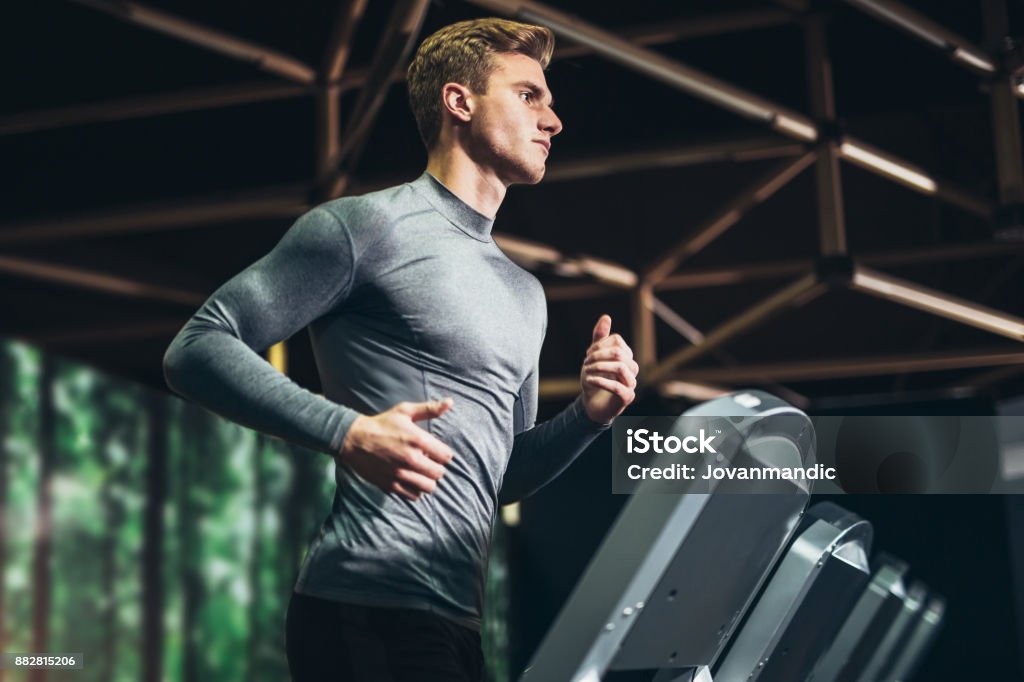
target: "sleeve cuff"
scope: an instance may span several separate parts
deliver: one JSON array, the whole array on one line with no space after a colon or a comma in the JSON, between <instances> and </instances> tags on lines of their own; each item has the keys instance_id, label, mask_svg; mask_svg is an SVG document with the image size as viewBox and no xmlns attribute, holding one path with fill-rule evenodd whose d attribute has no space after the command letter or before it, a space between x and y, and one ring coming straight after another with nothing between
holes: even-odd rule
<instances>
[{"instance_id":1,"label":"sleeve cuff","mask_svg":"<svg viewBox=\"0 0 1024 682\"><path fill-rule=\"evenodd\" d=\"M595 422L588 416L582 403L582 395L580 393L570 405L570 409L573 413L576 421L587 430L594 433L599 433L604 431L611 427L612 421L606 424Z\"/></svg>"},{"instance_id":2,"label":"sleeve cuff","mask_svg":"<svg viewBox=\"0 0 1024 682\"><path fill-rule=\"evenodd\" d=\"M357 410L343 406L338 405L341 411L340 415L339 424L330 443L330 450L332 454L339 454L342 446L352 423L361 415Z\"/></svg>"}]
</instances>

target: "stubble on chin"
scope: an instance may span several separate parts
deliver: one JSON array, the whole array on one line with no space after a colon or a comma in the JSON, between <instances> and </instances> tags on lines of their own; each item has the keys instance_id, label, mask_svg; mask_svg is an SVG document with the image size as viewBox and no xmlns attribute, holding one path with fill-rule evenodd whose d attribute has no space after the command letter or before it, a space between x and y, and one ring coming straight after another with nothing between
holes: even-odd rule
<instances>
[{"instance_id":1,"label":"stubble on chin","mask_svg":"<svg viewBox=\"0 0 1024 682\"><path fill-rule=\"evenodd\" d=\"M539 163L532 163L528 160L523 160L520 165L519 171L523 178L519 184L537 184L542 180L546 172L546 164L544 160Z\"/></svg>"},{"instance_id":2,"label":"stubble on chin","mask_svg":"<svg viewBox=\"0 0 1024 682\"><path fill-rule=\"evenodd\" d=\"M530 185L539 183L543 178L546 172L546 158L538 163L535 159L529 158L529 154L522 154L523 149L517 149L515 145L497 145L489 144L480 146L481 160L495 168L509 185L518 184ZM530 145L537 146L531 141Z\"/></svg>"}]
</instances>

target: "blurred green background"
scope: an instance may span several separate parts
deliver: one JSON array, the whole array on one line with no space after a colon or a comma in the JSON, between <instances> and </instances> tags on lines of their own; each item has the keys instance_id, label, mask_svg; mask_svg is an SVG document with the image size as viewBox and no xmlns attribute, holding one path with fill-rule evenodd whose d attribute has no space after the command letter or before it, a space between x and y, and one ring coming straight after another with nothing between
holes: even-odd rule
<instances>
[{"instance_id":1,"label":"blurred green background","mask_svg":"<svg viewBox=\"0 0 1024 682\"><path fill-rule=\"evenodd\" d=\"M0 652L82 652L84 668L66 671L0 671L0 680L100 682L109 680L228 681L286 680L284 624L287 604L305 549L329 510L334 488L334 462L328 457L240 427L194 405L41 352L20 342L0 341L0 576ZM508 582L506 534L500 525L495 529L483 636L490 681L508 680Z\"/></svg>"}]
</instances>

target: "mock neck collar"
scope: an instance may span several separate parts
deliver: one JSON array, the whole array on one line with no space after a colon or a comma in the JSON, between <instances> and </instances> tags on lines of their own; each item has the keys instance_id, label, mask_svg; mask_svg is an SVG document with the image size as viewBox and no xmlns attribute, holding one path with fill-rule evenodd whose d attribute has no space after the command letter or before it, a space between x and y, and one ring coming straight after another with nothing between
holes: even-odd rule
<instances>
[{"instance_id":1,"label":"mock neck collar","mask_svg":"<svg viewBox=\"0 0 1024 682\"><path fill-rule=\"evenodd\" d=\"M488 242L492 241L491 233L494 220L485 216L474 209L458 197L432 175L425 170L422 175L410 184L423 195L431 205L456 227L469 236L479 241Z\"/></svg>"}]
</instances>

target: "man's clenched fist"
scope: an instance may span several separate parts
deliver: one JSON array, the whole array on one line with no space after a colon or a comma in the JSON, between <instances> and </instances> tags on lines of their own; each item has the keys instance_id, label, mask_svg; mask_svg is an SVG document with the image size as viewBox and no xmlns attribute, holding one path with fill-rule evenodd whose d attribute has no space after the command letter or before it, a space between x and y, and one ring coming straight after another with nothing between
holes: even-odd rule
<instances>
[{"instance_id":1,"label":"man's clenched fist","mask_svg":"<svg viewBox=\"0 0 1024 682\"><path fill-rule=\"evenodd\" d=\"M587 351L581 372L581 383L583 394L583 404L589 418L595 422L607 424L634 400L639 366L633 359L632 351L619 334L611 334L611 317L603 314L595 325L591 344Z\"/></svg>"}]
</instances>

